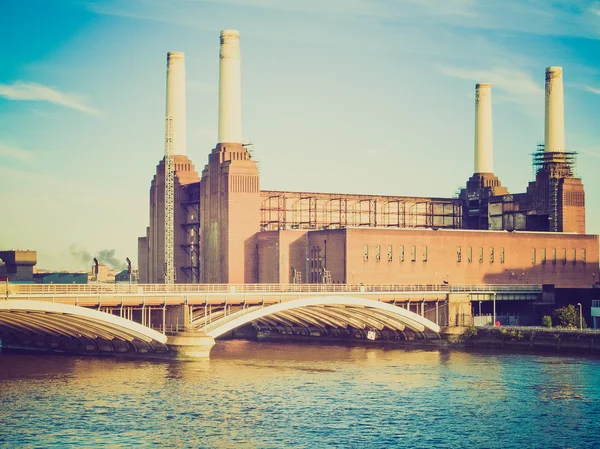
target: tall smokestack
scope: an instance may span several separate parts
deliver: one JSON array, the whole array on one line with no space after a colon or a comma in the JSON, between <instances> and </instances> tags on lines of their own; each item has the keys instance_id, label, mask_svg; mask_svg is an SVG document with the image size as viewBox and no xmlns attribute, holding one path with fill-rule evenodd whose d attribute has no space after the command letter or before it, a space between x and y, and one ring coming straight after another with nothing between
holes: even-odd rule
<instances>
[{"instance_id":1,"label":"tall smokestack","mask_svg":"<svg viewBox=\"0 0 600 449\"><path fill-rule=\"evenodd\" d=\"M492 109L491 88L491 84L476 84L475 115L474 173L493 173L493 156L492 123Z\"/></svg>"},{"instance_id":2,"label":"tall smokestack","mask_svg":"<svg viewBox=\"0 0 600 449\"><path fill-rule=\"evenodd\" d=\"M169 52L167 55L167 83L166 106L166 116L171 118L172 136L172 146L174 155L186 155L186 118L185 75L185 61L183 52Z\"/></svg>"},{"instance_id":3,"label":"tall smokestack","mask_svg":"<svg viewBox=\"0 0 600 449\"><path fill-rule=\"evenodd\" d=\"M545 95L545 134L544 147L546 152L561 152L565 150L564 123L564 107L563 84L563 78L562 67L548 67L546 70Z\"/></svg>"},{"instance_id":4,"label":"tall smokestack","mask_svg":"<svg viewBox=\"0 0 600 449\"><path fill-rule=\"evenodd\" d=\"M218 137L218 143L242 143L241 136L241 84L240 61L239 32L235 30L223 30L220 35L219 94Z\"/></svg>"}]
</instances>

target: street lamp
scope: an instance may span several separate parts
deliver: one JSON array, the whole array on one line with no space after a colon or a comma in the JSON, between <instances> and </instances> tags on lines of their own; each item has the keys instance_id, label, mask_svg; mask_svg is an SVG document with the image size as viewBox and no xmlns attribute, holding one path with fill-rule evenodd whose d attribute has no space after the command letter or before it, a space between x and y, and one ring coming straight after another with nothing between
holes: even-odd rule
<instances>
[{"instance_id":1,"label":"street lamp","mask_svg":"<svg viewBox=\"0 0 600 449\"><path fill-rule=\"evenodd\" d=\"M129 284L131 284L131 279L132 271L131 262L129 258L128 257L126 258L127 268L128 274Z\"/></svg>"},{"instance_id":2,"label":"street lamp","mask_svg":"<svg viewBox=\"0 0 600 449\"><path fill-rule=\"evenodd\" d=\"M579 325L581 331L582 329L582 305L581 303L577 303L577 304L579 307Z\"/></svg>"}]
</instances>

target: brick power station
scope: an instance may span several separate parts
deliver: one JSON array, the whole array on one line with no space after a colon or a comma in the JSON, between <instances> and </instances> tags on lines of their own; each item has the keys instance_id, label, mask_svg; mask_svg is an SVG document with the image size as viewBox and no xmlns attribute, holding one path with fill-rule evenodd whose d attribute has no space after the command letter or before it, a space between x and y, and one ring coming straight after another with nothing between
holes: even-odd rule
<instances>
[{"instance_id":1,"label":"brick power station","mask_svg":"<svg viewBox=\"0 0 600 449\"><path fill-rule=\"evenodd\" d=\"M493 173L491 85L476 84L474 173L456 198L438 198L260 190L259 170L241 136L241 90L239 32L228 30L220 33L219 117L218 141L200 175L186 154L185 70L183 53L173 52L167 55L167 149L165 158L160 162L150 188L150 225L138 242L140 283L165 283L169 265L173 267L174 283L304 283L459 284L553 284L558 287L588 287L598 281L598 235L585 235L585 197L582 181L574 175L576 154L565 150L562 67L546 68L545 140L532 155L536 176L523 193L509 193ZM172 224L165 229L166 203L172 202ZM165 186L173 183L174 196L165 195ZM167 166L171 164L174 175L169 181Z\"/></svg>"}]
</instances>

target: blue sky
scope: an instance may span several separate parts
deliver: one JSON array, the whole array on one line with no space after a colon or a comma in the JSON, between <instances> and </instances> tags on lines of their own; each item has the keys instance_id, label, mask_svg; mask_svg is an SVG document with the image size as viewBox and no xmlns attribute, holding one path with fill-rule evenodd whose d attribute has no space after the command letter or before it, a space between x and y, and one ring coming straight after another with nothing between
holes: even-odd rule
<instances>
[{"instance_id":1,"label":"blue sky","mask_svg":"<svg viewBox=\"0 0 600 449\"><path fill-rule=\"evenodd\" d=\"M531 153L544 136L544 67L564 66L566 139L567 149L579 152L578 169L587 193L587 232L600 234L600 131L600 1L493 0L0 0L0 228L0 248L35 249L41 268L70 269L89 267L88 255L111 249L118 260L137 259L137 237L143 235L148 222L148 191L155 167L164 152L165 65L167 51L185 51L187 78L188 155L201 171L217 138L218 46L220 29L241 30L244 139L253 143L260 164L262 189L433 196L452 196L473 172L474 86L476 82L491 82L493 95L495 173L511 192L522 192L532 178Z\"/></svg>"}]
</instances>

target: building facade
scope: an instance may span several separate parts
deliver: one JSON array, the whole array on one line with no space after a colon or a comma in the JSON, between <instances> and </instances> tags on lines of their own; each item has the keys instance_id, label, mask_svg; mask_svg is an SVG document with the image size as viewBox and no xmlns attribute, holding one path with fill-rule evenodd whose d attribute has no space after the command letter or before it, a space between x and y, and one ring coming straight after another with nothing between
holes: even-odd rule
<instances>
[{"instance_id":1,"label":"building facade","mask_svg":"<svg viewBox=\"0 0 600 449\"><path fill-rule=\"evenodd\" d=\"M290 283L475 284L512 283L553 284L566 287L590 286L598 280L598 236L585 235L585 197L582 181L575 176L575 153L565 151L562 94L562 69L550 66L546 71L546 141L534 154L535 178L523 193L510 194L493 172L491 101L491 85L476 85L474 173L456 198L442 198L275 191L261 191L257 164L241 137L241 104L239 32L227 30L221 33L219 91L219 142L208 156L208 161L199 177L183 150L175 148L174 262L177 283ZM165 160L158 165L150 190L150 226L138 242L140 283L163 283L165 279ZM173 58L168 57L167 120L175 124L185 121L185 109L169 98L169 92L181 92L172 86ZM183 54L177 53L177 70L183 71Z\"/></svg>"}]
</instances>

